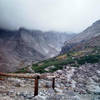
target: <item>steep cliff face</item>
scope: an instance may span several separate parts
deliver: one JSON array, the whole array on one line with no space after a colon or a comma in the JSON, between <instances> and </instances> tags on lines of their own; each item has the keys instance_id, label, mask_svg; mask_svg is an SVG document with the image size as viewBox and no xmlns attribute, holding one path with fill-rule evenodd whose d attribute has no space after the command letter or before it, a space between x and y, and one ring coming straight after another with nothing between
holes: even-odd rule
<instances>
[{"instance_id":1,"label":"steep cliff face","mask_svg":"<svg viewBox=\"0 0 100 100\"><path fill-rule=\"evenodd\" d=\"M61 53L65 53L69 51L75 49L73 50L78 50L83 49L88 46L88 47L92 47L95 46L100 47L100 20L98 20L85 30L74 37L69 41L65 42L65 44L63 48L62 49Z\"/></svg>"},{"instance_id":2,"label":"steep cliff face","mask_svg":"<svg viewBox=\"0 0 100 100\"><path fill-rule=\"evenodd\" d=\"M17 69L22 67L26 65L35 61L38 61L46 59L52 57L56 56L60 51L62 46L65 41L70 39L75 35L71 34L69 35L65 33L64 33L50 32L44 32L37 30L29 30L22 28L17 31L1 30L0 31L0 70L3 71L9 72L10 71L16 71Z\"/></svg>"}]
</instances>

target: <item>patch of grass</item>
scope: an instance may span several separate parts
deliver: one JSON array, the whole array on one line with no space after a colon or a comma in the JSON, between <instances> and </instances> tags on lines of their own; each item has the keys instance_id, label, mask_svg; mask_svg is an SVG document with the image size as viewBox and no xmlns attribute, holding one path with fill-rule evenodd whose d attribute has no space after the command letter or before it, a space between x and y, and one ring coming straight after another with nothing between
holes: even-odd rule
<instances>
[{"instance_id":1,"label":"patch of grass","mask_svg":"<svg viewBox=\"0 0 100 100\"><path fill-rule=\"evenodd\" d=\"M66 54L57 56L58 57L47 59L49 60L45 60L38 63L32 65L32 69L37 73L44 73L49 71L47 71L44 69L47 68L50 66L54 66L54 68L50 68L49 72L52 72L56 71L57 70L62 69L64 65L70 65L74 67L78 67L83 64L88 63L96 63L100 61L100 48L96 48L98 47L94 48L94 50L90 48L90 50L89 48L84 51L76 51L70 52ZM23 68L21 69L16 73L23 73L27 72L27 68ZM89 51L89 54L88 52ZM80 56L81 55L83 56ZM58 58L60 59L57 59Z\"/></svg>"},{"instance_id":2,"label":"patch of grass","mask_svg":"<svg viewBox=\"0 0 100 100\"><path fill-rule=\"evenodd\" d=\"M36 65L37 64L34 65L33 63L32 69L37 73L44 73L48 71L45 71L45 67L46 68L50 66L54 66L54 68L51 68L49 72L53 72L59 69L62 69L64 65L75 63L75 61L70 57L66 59L60 59L62 60L57 59L53 59L55 58L48 60L44 60L46 61L41 62ZM43 64L39 66L37 65L39 64L41 63Z\"/></svg>"},{"instance_id":3,"label":"patch of grass","mask_svg":"<svg viewBox=\"0 0 100 100\"><path fill-rule=\"evenodd\" d=\"M27 67L20 69L17 71L15 72L18 73L27 73L27 69L26 71Z\"/></svg>"},{"instance_id":4,"label":"patch of grass","mask_svg":"<svg viewBox=\"0 0 100 100\"><path fill-rule=\"evenodd\" d=\"M87 63L93 63L91 64L96 63L100 61L100 55L94 54L96 55L90 55L82 57L81 58L77 60L78 64L82 64L80 65Z\"/></svg>"}]
</instances>

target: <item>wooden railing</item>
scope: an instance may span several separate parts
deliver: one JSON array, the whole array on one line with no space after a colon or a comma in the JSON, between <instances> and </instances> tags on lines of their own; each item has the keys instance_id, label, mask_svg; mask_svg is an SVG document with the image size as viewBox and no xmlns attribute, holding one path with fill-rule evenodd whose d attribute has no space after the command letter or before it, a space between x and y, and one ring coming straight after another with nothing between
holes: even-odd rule
<instances>
[{"instance_id":1,"label":"wooden railing","mask_svg":"<svg viewBox=\"0 0 100 100\"><path fill-rule=\"evenodd\" d=\"M52 75L42 74L27 74L29 75L25 74L20 74L8 73L4 73L0 72L0 76L7 77L21 78L35 79L34 86L34 96L37 96L38 94L38 89L39 79L48 79L46 78L52 79L52 86L53 90L55 87L55 79L56 77Z\"/></svg>"}]
</instances>

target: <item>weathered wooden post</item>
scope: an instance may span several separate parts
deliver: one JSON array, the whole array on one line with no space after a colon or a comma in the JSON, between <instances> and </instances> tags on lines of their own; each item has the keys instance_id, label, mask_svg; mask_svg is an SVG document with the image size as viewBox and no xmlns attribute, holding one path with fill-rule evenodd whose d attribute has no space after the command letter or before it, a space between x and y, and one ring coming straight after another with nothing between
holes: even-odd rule
<instances>
[{"instance_id":1,"label":"weathered wooden post","mask_svg":"<svg viewBox=\"0 0 100 100\"><path fill-rule=\"evenodd\" d=\"M38 75L35 79L35 83L34 90L34 96L37 96L38 94L38 82L40 77Z\"/></svg>"},{"instance_id":2,"label":"weathered wooden post","mask_svg":"<svg viewBox=\"0 0 100 100\"><path fill-rule=\"evenodd\" d=\"M3 77L2 79L1 77L0 80L4 81Z\"/></svg>"},{"instance_id":3,"label":"weathered wooden post","mask_svg":"<svg viewBox=\"0 0 100 100\"><path fill-rule=\"evenodd\" d=\"M0 76L7 77L21 78L35 79L34 86L34 96L37 96L38 95L38 91L39 79L51 78L50 79L52 78L53 79L52 82L52 88L55 89L55 77L53 76L49 76L46 74L41 74L43 75L37 74L31 74L27 75L22 73L22 74L8 73L4 73L0 72ZM1 79L1 78L0 77L0 79Z\"/></svg>"},{"instance_id":4,"label":"weathered wooden post","mask_svg":"<svg viewBox=\"0 0 100 100\"><path fill-rule=\"evenodd\" d=\"M53 78L52 83L52 88L55 89L55 78Z\"/></svg>"}]
</instances>

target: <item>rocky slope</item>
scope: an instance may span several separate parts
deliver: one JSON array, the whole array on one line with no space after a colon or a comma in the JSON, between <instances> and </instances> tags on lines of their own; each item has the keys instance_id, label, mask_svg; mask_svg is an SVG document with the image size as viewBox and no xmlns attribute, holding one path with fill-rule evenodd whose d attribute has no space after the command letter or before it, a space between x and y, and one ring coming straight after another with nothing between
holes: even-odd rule
<instances>
[{"instance_id":1,"label":"rocky slope","mask_svg":"<svg viewBox=\"0 0 100 100\"><path fill-rule=\"evenodd\" d=\"M100 20L99 20L95 22L90 26L82 32L80 33L72 39L69 41L72 43L76 43L90 39L99 35L100 35Z\"/></svg>"},{"instance_id":2,"label":"rocky slope","mask_svg":"<svg viewBox=\"0 0 100 100\"><path fill-rule=\"evenodd\" d=\"M66 65L68 66L64 66L63 70L59 70L53 73L54 75L58 77L59 78L56 78L55 86L55 90L54 91L51 87L52 82L50 79L42 80L42 78L39 82L39 95L35 97L34 96L34 81L29 79L25 79L9 78L7 79L6 77L5 81L0 81L0 100L100 100L100 64L98 63L94 64L85 64L81 66L78 68L73 67ZM52 73L48 73L49 76Z\"/></svg>"},{"instance_id":3,"label":"rocky slope","mask_svg":"<svg viewBox=\"0 0 100 100\"><path fill-rule=\"evenodd\" d=\"M0 71L16 71L16 69L21 68L26 65L35 61L38 61L46 59L57 55L60 51L62 46L65 41L71 39L74 35L72 34L68 35L70 34L62 33L63 34L56 32L44 32L37 30L30 30L22 28L20 28L20 29L16 31L12 31L0 29Z\"/></svg>"},{"instance_id":4,"label":"rocky slope","mask_svg":"<svg viewBox=\"0 0 100 100\"><path fill-rule=\"evenodd\" d=\"M99 44L100 40L100 20L98 20L85 30L74 37L69 41L67 41L66 40L65 45L62 49L62 52L60 53L65 53L71 50L81 50L86 48L87 47L96 47L94 46L99 47L100 47L100 42Z\"/></svg>"}]
</instances>

